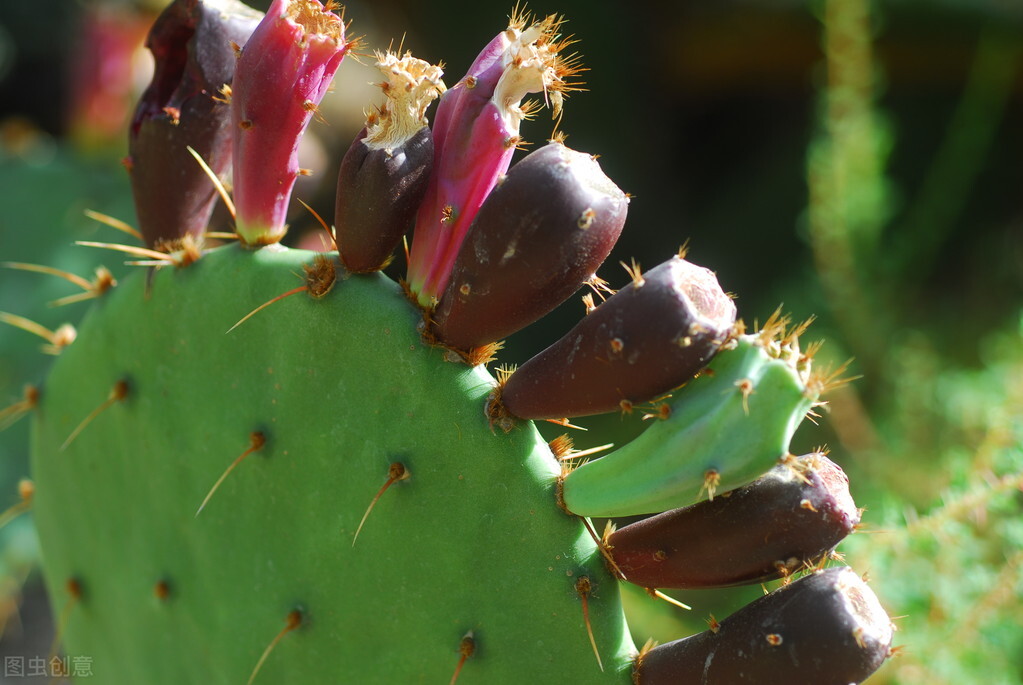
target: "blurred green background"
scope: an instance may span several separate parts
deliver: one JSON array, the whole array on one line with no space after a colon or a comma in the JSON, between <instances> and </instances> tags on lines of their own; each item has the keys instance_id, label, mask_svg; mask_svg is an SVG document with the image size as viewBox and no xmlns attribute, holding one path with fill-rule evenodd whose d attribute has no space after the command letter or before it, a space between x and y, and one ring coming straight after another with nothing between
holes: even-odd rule
<instances>
[{"instance_id":1,"label":"blurred green background","mask_svg":"<svg viewBox=\"0 0 1023 685\"><path fill-rule=\"evenodd\" d=\"M651 268L689 240L691 260L715 270L747 322L764 321L781 303L796 321L817 316L809 337L826 338L821 363L851 361L850 374L862 377L829 395L830 411L797 434L797 453L825 443L849 475L867 527L840 547L851 565L869 578L898 625L900 652L870 683L1023 683L1023 519L1023 8L1019 0L719 0L715 2L631 3L559 0L529 5L535 11L565 13L586 65L586 91L571 94L561 125L571 147L599 155L604 171L634 197L624 235L601 274L617 287L628 279L616 262L633 258ZM161 2L47 2L0 3L0 259L53 265L88 277L100 262L123 276L119 257L72 245L75 239L119 240L122 235L82 215L87 207L133 222L129 188L120 163L132 100L147 81L148 55L138 47ZM392 0L348 3L346 16L372 49L401 41L419 57L446 62L449 86L459 78L482 45L504 26L509 8L502 3ZM295 193L329 217L337 165L374 96L372 59L345 62L303 153L303 165L317 170ZM33 572L36 551L29 514L0 529L0 654L47 653L47 611ZM667 641L703 629L708 615L724 616L762 592L759 587L739 591L678 594L695 609L686 614L634 592L628 602L634 636ZM0 311L27 316L51 328L80 319L88 304L49 308L45 303L75 291L72 285L49 276L0 269ZM49 362L34 335L0 324L0 407L19 402L24 384L41 382ZM500 361L518 364L565 332L584 311L576 299L509 341ZM0 509L18 503L17 482L27 475L28 420L0 432ZM578 448L627 440L643 428L638 416L578 420L591 431L574 435ZM543 111L522 129L526 141L542 142L554 124ZM315 224L299 211L291 219L295 242Z\"/></svg>"}]
</instances>

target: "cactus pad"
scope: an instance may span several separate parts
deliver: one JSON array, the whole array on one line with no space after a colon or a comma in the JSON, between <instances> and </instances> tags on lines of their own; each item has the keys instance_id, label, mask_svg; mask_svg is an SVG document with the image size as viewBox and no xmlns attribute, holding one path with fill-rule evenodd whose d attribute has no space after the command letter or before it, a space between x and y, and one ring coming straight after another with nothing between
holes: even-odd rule
<instances>
[{"instance_id":1,"label":"cactus pad","mask_svg":"<svg viewBox=\"0 0 1023 685\"><path fill-rule=\"evenodd\" d=\"M97 305L82 327L77 342L60 357L44 390L34 430L35 515L54 604L72 602L63 639L69 653L93 654L95 674L107 683L244 683L291 611L300 609L303 622L270 653L255 682L446 683L455 671L462 637L472 631L476 649L464 666L459 682L628 682L632 647L619 605L618 589L579 520L560 511L552 494L559 470L548 448L529 423L508 434L490 432L482 406L493 382L483 369L443 362L444 351L424 345L415 330L419 316L396 285L380 275L342 276L325 298L289 297L226 335L227 329L251 308L294 286L295 275L313 254L284 248L249 252L233 247L213 251L188 268L159 271L147 289L141 272ZM239 464L197 517L196 509L221 472L248 447L253 431L262 432L267 442ZM388 489L378 501L354 545L355 527L395 461L404 464L412 476ZM576 581L590 578L589 614L605 672L601 672L589 642ZM128 384L124 399L110 403L62 450L61 445L121 380ZM81 599L68 599L67 580L76 579Z\"/></svg>"}]
</instances>

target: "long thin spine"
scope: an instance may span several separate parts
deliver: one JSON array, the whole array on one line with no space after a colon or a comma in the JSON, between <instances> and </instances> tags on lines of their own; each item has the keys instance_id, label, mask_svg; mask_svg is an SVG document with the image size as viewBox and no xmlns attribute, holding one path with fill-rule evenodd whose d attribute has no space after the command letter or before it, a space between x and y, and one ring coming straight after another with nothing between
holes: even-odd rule
<instances>
[{"instance_id":1,"label":"long thin spine","mask_svg":"<svg viewBox=\"0 0 1023 685\"><path fill-rule=\"evenodd\" d=\"M270 654L285 635L301 626L303 619L303 613L297 609L290 612L286 618L286 625L274 638L266 648L255 666L246 684L251 685L254 681Z\"/></svg>"},{"instance_id":2,"label":"long thin spine","mask_svg":"<svg viewBox=\"0 0 1023 685\"><path fill-rule=\"evenodd\" d=\"M266 440L265 435L261 432L256 431L250 434L250 446L243 452L231 463L214 484L195 513L195 517L199 516L214 494L227 477L246 457L262 448L265 444Z\"/></svg>"}]
</instances>

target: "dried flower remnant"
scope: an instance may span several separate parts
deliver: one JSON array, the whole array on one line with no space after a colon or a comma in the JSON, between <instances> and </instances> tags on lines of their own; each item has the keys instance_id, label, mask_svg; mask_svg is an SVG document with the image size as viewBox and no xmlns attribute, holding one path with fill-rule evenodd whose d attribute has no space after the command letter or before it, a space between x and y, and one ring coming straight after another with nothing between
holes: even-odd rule
<instances>
[{"instance_id":1,"label":"dried flower remnant","mask_svg":"<svg viewBox=\"0 0 1023 685\"><path fill-rule=\"evenodd\" d=\"M342 160L338 179L335 212L336 239L342 262L348 270L357 273L375 271L384 266L410 226L425 194L434 155L433 137L425 114L429 104L444 91L441 68L418 59L407 53L402 57L389 52L377 54L377 66L386 78L379 84L388 99L377 110L370 113L366 125L356 137Z\"/></svg>"}]
</instances>

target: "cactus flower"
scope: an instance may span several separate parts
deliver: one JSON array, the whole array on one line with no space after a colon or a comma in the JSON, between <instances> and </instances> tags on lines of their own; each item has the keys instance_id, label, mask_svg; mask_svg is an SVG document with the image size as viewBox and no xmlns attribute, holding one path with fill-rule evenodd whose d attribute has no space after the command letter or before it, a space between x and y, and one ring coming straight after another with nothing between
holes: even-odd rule
<instances>
[{"instance_id":1,"label":"cactus flower","mask_svg":"<svg viewBox=\"0 0 1023 685\"><path fill-rule=\"evenodd\" d=\"M574 88L568 79L581 69L572 58L564 59L559 52L573 41L560 38L557 32L562 20L553 14L527 27L528 16L512 16L511 24L485 47L464 77L441 97L434 125L435 164L425 199L419 210L410 257L409 284L423 306L431 307L444 291L464 237L485 198L508 168L515 149L521 142L519 134L520 123L530 112L530 105L522 106L522 99L529 93L544 93L555 115L559 114L563 93Z\"/></svg>"},{"instance_id":2,"label":"cactus flower","mask_svg":"<svg viewBox=\"0 0 1023 685\"><path fill-rule=\"evenodd\" d=\"M330 12L338 6L329 0L325 6L317 0L274 0L264 19L256 29L239 57L231 97L234 127L234 199L237 210L237 231L242 242L249 245L277 243L287 231L285 220L293 185L300 172L297 151L300 138L327 89L341 61L353 44L345 39L345 26L340 16Z\"/></svg>"},{"instance_id":3,"label":"cactus flower","mask_svg":"<svg viewBox=\"0 0 1023 685\"><path fill-rule=\"evenodd\" d=\"M205 232L216 198L214 185L187 151L188 145L198 151L217 175L226 174L231 162L230 109L217 99L222 87L232 81L236 60L232 44L243 45L263 15L234 0L176 0L161 15L149 33L146 44L155 58L154 76L137 106L129 133L129 155L126 160L131 180L139 227L148 245Z\"/></svg>"}]
</instances>

